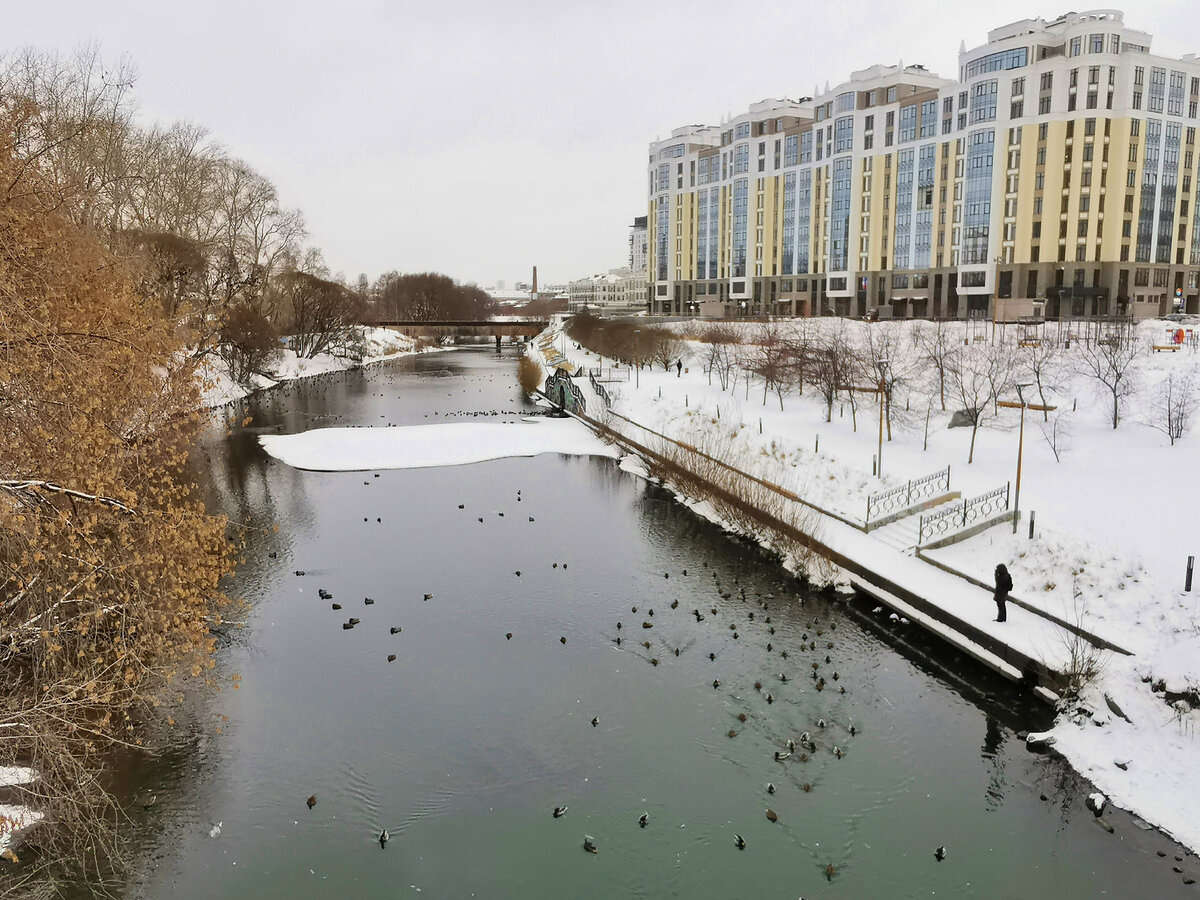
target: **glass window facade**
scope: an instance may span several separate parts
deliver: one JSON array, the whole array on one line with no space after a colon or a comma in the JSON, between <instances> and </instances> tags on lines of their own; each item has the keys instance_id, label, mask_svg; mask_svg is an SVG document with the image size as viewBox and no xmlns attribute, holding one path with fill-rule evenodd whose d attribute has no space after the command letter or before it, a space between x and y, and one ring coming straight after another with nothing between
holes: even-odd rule
<instances>
[{"instance_id":1,"label":"glass window facade","mask_svg":"<svg viewBox=\"0 0 1200 900\"><path fill-rule=\"evenodd\" d=\"M812 163L813 132L811 131L803 132L800 136L800 164Z\"/></svg>"},{"instance_id":2,"label":"glass window facade","mask_svg":"<svg viewBox=\"0 0 1200 900\"><path fill-rule=\"evenodd\" d=\"M796 260L795 269L797 274L807 274L810 270L812 169L803 169L798 174L796 217Z\"/></svg>"},{"instance_id":3,"label":"glass window facade","mask_svg":"<svg viewBox=\"0 0 1200 900\"><path fill-rule=\"evenodd\" d=\"M665 196L658 199L656 213L656 232L655 236L656 252L656 276L658 281L666 281L668 277L669 223L669 200Z\"/></svg>"},{"instance_id":4,"label":"glass window facade","mask_svg":"<svg viewBox=\"0 0 1200 900\"><path fill-rule=\"evenodd\" d=\"M1161 149L1162 125L1161 120L1147 119L1145 128L1146 134L1143 162L1141 197L1135 253L1135 260L1139 262L1150 262L1152 255L1154 232L1154 213L1157 196L1159 159Z\"/></svg>"},{"instance_id":5,"label":"glass window facade","mask_svg":"<svg viewBox=\"0 0 1200 900\"><path fill-rule=\"evenodd\" d=\"M1028 61L1028 49L1023 47L989 54L973 61L965 66L962 80L967 81L979 75L991 72L1020 68L1026 66Z\"/></svg>"},{"instance_id":6,"label":"glass window facade","mask_svg":"<svg viewBox=\"0 0 1200 900\"><path fill-rule=\"evenodd\" d=\"M900 112L898 134L897 138L900 143L916 139L917 115L917 104L911 104L901 107Z\"/></svg>"},{"instance_id":7,"label":"glass window facade","mask_svg":"<svg viewBox=\"0 0 1200 900\"><path fill-rule=\"evenodd\" d=\"M971 124L990 121L996 119L998 80L992 79L977 83L971 90L969 120Z\"/></svg>"},{"instance_id":8,"label":"glass window facade","mask_svg":"<svg viewBox=\"0 0 1200 900\"><path fill-rule=\"evenodd\" d=\"M936 144L929 144L920 148L917 176L916 206L912 268L928 268L931 264L931 258L936 159Z\"/></svg>"},{"instance_id":9,"label":"glass window facade","mask_svg":"<svg viewBox=\"0 0 1200 900\"><path fill-rule=\"evenodd\" d=\"M1174 235L1173 228L1176 214L1177 194L1177 176L1182 125L1176 122L1167 122L1164 128L1163 159L1158 208L1158 232L1155 251L1155 261L1161 263L1170 263Z\"/></svg>"},{"instance_id":10,"label":"glass window facade","mask_svg":"<svg viewBox=\"0 0 1200 900\"><path fill-rule=\"evenodd\" d=\"M852 170L852 158L843 157L834 160L832 168L831 210L829 232L829 271L846 271L848 267L848 251L849 223L851 210Z\"/></svg>"},{"instance_id":11,"label":"glass window facade","mask_svg":"<svg viewBox=\"0 0 1200 900\"><path fill-rule=\"evenodd\" d=\"M739 174L748 172L749 168L749 144L740 144L735 148L734 157L734 174Z\"/></svg>"},{"instance_id":12,"label":"glass window facade","mask_svg":"<svg viewBox=\"0 0 1200 900\"><path fill-rule=\"evenodd\" d=\"M988 262L994 147L994 129L985 129L969 135L966 168L962 250L960 260L963 265L981 264Z\"/></svg>"},{"instance_id":13,"label":"glass window facade","mask_svg":"<svg viewBox=\"0 0 1200 900\"><path fill-rule=\"evenodd\" d=\"M732 252L732 277L744 277L746 273L748 183L747 178L740 178L734 180L732 213L733 219Z\"/></svg>"},{"instance_id":14,"label":"glass window facade","mask_svg":"<svg viewBox=\"0 0 1200 900\"><path fill-rule=\"evenodd\" d=\"M921 103L920 138L933 137L937 135L938 112L936 99Z\"/></svg>"},{"instance_id":15,"label":"glass window facade","mask_svg":"<svg viewBox=\"0 0 1200 900\"><path fill-rule=\"evenodd\" d=\"M1146 111L1162 113L1164 109L1164 99L1166 83L1166 69L1155 67L1150 69L1150 80Z\"/></svg>"},{"instance_id":16,"label":"glass window facade","mask_svg":"<svg viewBox=\"0 0 1200 900\"><path fill-rule=\"evenodd\" d=\"M897 155L896 178L896 196L894 216L893 245L893 269L908 269L911 265L911 245L915 151L910 149L900 151Z\"/></svg>"},{"instance_id":17,"label":"glass window facade","mask_svg":"<svg viewBox=\"0 0 1200 900\"><path fill-rule=\"evenodd\" d=\"M784 175L783 192L783 224L781 274L790 276L794 271L796 203L796 172L789 172Z\"/></svg>"},{"instance_id":18,"label":"glass window facade","mask_svg":"<svg viewBox=\"0 0 1200 900\"><path fill-rule=\"evenodd\" d=\"M795 134L785 136L784 151L784 166L795 166L798 162L798 156L799 136Z\"/></svg>"},{"instance_id":19,"label":"glass window facade","mask_svg":"<svg viewBox=\"0 0 1200 900\"><path fill-rule=\"evenodd\" d=\"M838 153L851 152L853 144L853 126L854 120L852 116L839 117L835 122L834 139L834 152Z\"/></svg>"}]
</instances>

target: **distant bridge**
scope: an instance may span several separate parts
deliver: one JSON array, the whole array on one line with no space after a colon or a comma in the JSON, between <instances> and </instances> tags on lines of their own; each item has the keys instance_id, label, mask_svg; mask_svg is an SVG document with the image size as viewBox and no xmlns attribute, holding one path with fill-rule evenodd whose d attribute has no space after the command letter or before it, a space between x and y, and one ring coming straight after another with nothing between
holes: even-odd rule
<instances>
[{"instance_id":1,"label":"distant bridge","mask_svg":"<svg viewBox=\"0 0 1200 900\"><path fill-rule=\"evenodd\" d=\"M377 326L407 333L425 334L438 339L473 336L477 338L494 338L499 349L501 339L532 338L545 329L550 322L546 319L520 319L498 320L485 319L481 320L388 320L377 322Z\"/></svg>"}]
</instances>

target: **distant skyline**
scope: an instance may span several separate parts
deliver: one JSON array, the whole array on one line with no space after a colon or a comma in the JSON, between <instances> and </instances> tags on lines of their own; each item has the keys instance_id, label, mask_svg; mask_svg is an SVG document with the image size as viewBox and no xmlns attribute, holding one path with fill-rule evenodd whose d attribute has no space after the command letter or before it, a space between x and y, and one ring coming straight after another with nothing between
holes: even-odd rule
<instances>
[{"instance_id":1,"label":"distant skyline","mask_svg":"<svg viewBox=\"0 0 1200 900\"><path fill-rule=\"evenodd\" d=\"M529 280L535 264L542 283L566 281L626 264L628 225L646 211L646 145L683 123L715 123L765 97L802 97L876 63L919 63L943 77L955 77L959 44L984 44L988 30L1024 18L1054 18L1066 9L1026 2L1002 8L917 1L906 4L851 1L814 8L782 4L738 9L713 1L586 4L550 2L426 4L353 1L330 4L214 0L205 4L48 2L7 7L5 52L26 44L68 53L83 43L98 41L107 60L127 53L140 72L135 88L144 123L187 119L204 125L232 154L246 160L277 184L283 204L303 210L313 245L321 248L331 271L374 279L385 270L436 271L483 286ZM1183 0L1155 0L1123 6L1127 25L1153 34L1152 52L1174 56L1200 51L1200 6Z\"/></svg>"}]
</instances>

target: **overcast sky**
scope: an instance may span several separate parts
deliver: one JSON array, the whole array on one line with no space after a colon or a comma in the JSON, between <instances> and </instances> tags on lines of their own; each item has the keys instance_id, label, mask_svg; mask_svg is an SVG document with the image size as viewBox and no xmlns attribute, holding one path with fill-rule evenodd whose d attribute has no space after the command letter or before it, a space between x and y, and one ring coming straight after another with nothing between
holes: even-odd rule
<instances>
[{"instance_id":1,"label":"overcast sky","mask_svg":"<svg viewBox=\"0 0 1200 900\"><path fill-rule=\"evenodd\" d=\"M227 147L277 183L283 202L305 212L312 243L322 249L332 271L346 274L436 270L483 286L526 279L536 263L541 281L562 281L625 264L630 221L646 212L646 144L684 123L711 123L764 97L800 97L876 62L922 63L939 75L954 77L959 44L982 45L989 29L1025 17L1055 18L1065 5L952 3L941 1L749 4L699 0L623 2L547 0L267 2L218 0L194 3L93 0L15 4L3 3L5 41L69 51L85 41L100 41L106 58L128 53L140 71L136 91L145 120L189 119L206 125ZM1152 49L1167 56L1200 51L1200 5L1193 0L1149 0L1126 6L1126 24L1154 34Z\"/></svg>"}]
</instances>

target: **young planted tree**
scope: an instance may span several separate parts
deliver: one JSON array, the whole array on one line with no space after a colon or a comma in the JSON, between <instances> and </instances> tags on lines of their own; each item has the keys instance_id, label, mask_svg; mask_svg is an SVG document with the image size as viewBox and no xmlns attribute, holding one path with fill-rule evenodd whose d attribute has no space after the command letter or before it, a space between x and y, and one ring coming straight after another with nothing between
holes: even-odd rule
<instances>
[{"instance_id":1,"label":"young planted tree","mask_svg":"<svg viewBox=\"0 0 1200 900\"><path fill-rule=\"evenodd\" d=\"M1099 392L1107 395L1111 402L1112 413L1111 420L1114 430L1119 426L1121 401L1132 395L1136 387L1134 380L1136 366L1142 354L1140 343L1132 340L1106 343L1089 342L1078 345L1075 363L1077 372L1094 381Z\"/></svg>"},{"instance_id":2,"label":"young planted tree","mask_svg":"<svg viewBox=\"0 0 1200 900\"><path fill-rule=\"evenodd\" d=\"M1146 416L1146 424L1162 432L1168 436L1171 445L1184 436L1190 428L1196 410L1198 399L1197 386L1194 374L1172 372L1156 386L1152 402Z\"/></svg>"},{"instance_id":3,"label":"young planted tree","mask_svg":"<svg viewBox=\"0 0 1200 900\"><path fill-rule=\"evenodd\" d=\"M1040 341L1019 349L1017 354L1019 369L1023 376L1031 381L1038 393L1041 406L1049 406L1047 395L1052 394L1061 389L1065 372L1061 352L1055 344L1049 341ZM1049 410L1043 410L1043 422L1049 422Z\"/></svg>"},{"instance_id":4,"label":"young planted tree","mask_svg":"<svg viewBox=\"0 0 1200 900\"><path fill-rule=\"evenodd\" d=\"M962 403L962 411L971 426L971 439L968 460L968 464L972 463L979 428L989 419L996 415L997 387L1006 384L1008 377L1003 370L1010 365L1010 354L1000 345L989 345L979 344L971 347L956 356L953 365L949 370L952 394Z\"/></svg>"},{"instance_id":5,"label":"young planted tree","mask_svg":"<svg viewBox=\"0 0 1200 900\"><path fill-rule=\"evenodd\" d=\"M959 344L950 334L946 322L940 321L923 326L914 333L920 354L937 375L939 396L942 412L946 411L946 391L947 377L953 367L956 356L960 349Z\"/></svg>"},{"instance_id":6,"label":"young planted tree","mask_svg":"<svg viewBox=\"0 0 1200 900\"><path fill-rule=\"evenodd\" d=\"M783 398L795 382L796 367L793 346L783 335L777 322L773 321L764 324L759 328L754 341L749 347L746 362L748 370L763 380L763 406L772 391L777 395L781 412L784 408Z\"/></svg>"},{"instance_id":7,"label":"young planted tree","mask_svg":"<svg viewBox=\"0 0 1200 900\"><path fill-rule=\"evenodd\" d=\"M711 385L713 372L717 373L722 391L728 389L737 361L737 347L740 342L736 331L726 325L712 324L707 327L703 333L702 340L705 344L705 361L709 381Z\"/></svg>"}]
</instances>

